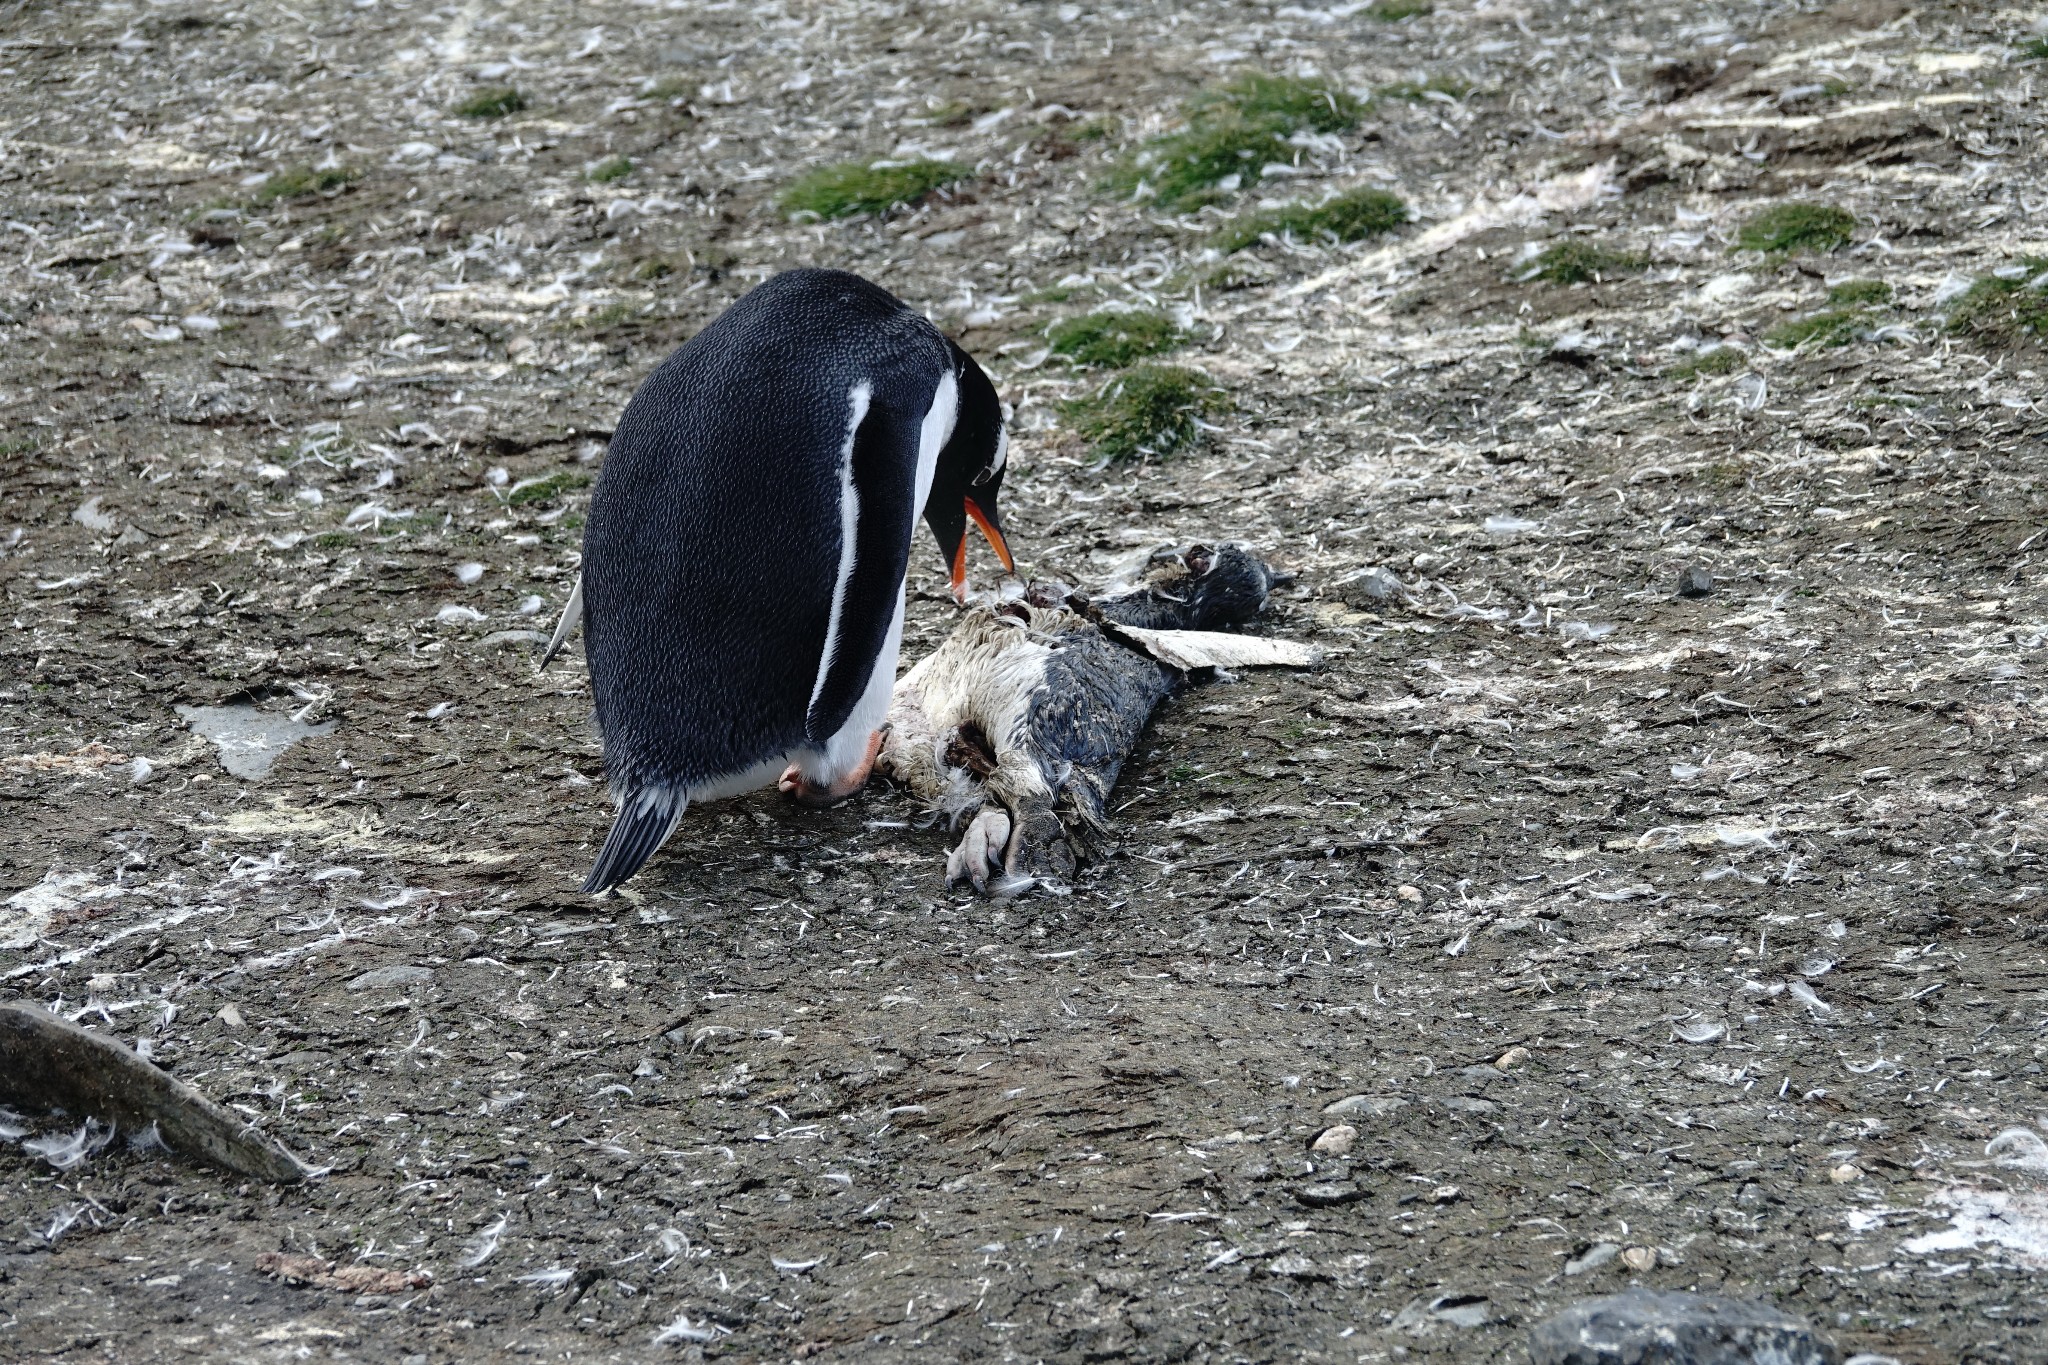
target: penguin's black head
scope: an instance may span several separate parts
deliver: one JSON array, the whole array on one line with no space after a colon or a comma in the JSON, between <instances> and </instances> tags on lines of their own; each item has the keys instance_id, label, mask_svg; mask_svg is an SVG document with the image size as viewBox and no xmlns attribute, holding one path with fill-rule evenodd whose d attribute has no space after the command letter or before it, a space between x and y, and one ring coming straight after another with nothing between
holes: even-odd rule
<instances>
[{"instance_id":1,"label":"penguin's black head","mask_svg":"<svg viewBox=\"0 0 2048 1365\"><path fill-rule=\"evenodd\" d=\"M1007 572L1016 572L1001 526L996 502L1005 469L1007 442L1000 401L993 386L976 362L958 345L950 342L959 386L958 409L951 437L938 455L924 516L948 566L953 595L964 603L966 588L966 524L970 517L991 545Z\"/></svg>"}]
</instances>

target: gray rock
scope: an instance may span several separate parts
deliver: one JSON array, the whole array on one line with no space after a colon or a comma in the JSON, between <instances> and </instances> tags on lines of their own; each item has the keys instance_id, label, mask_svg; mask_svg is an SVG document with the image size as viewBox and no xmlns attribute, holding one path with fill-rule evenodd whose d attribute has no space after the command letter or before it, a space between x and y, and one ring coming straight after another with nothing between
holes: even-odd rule
<instances>
[{"instance_id":1,"label":"gray rock","mask_svg":"<svg viewBox=\"0 0 2048 1365\"><path fill-rule=\"evenodd\" d=\"M1689 599L1697 599L1707 597L1715 591L1716 584L1712 576L1704 568L1694 565L1684 569L1679 577L1675 591L1677 596Z\"/></svg>"},{"instance_id":2,"label":"gray rock","mask_svg":"<svg viewBox=\"0 0 2048 1365\"><path fill-rule=\"evenodd\" d=\"M1375 568L1368 571L1348 585L1350 590L1346 595L1370 605L1384 604L1401 598L1406 592L1405 586L1396 576L1382 568Z\"/></svg>"},{"instance_id":3,"label":"gray rock","mask_svg":"<svg viewBox=\"0 0 2048 1365\"><path fill-rule=\"evenodd\" d=\"M1340 1118L1385 1118L1404 1106L1406 1101L1398 1097L1362 1095L1347 1096L1326 1106L1321 1112L1326 1116Z\"/></svg>"},{"instance_id":4,"label":"gray rock","mask_svg":"<svg viewBox=\"0 0 2048 1365\"><path fill-rule=\"evenodd\" d=\"M1837 1349L1805 1322L1764 1303L1719 1296L1632 1288L1624 1293L1580 1301L1530 1330L1529 1342L1532 1365L1839 1365Z\"/></svg>"},{"instance_id":5,"label":"gray rock","mask_svg":"<svg viewBox=\"0 0 2048 1365\"><path fill-rule=\"evenodd\" d=\"M1302 1186L1295 1190L1295 1199L1304 1206L1313 1208L1332 1207L1355 1202L1366 1197L1366 1190L1350 1182L1333 1182Z\"/></svg>"},{"instance_id":6,"label":"gray rock","mask_svg":"<svg viewBox=\"0 0 2048 1365\"><path fill-rule=\"evenodd\" d=\"M414 965L394 965L365 972L347 983L347 988L352 991L402 987L430 981L434 974L430 968Z\"/></svg>"}]
</instances>

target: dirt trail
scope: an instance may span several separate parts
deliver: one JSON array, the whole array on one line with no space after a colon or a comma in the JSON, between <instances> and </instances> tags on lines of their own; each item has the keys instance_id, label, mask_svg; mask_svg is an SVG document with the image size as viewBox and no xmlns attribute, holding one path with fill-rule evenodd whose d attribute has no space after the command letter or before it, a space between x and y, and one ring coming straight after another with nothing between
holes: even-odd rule
<instances>
[{"instance_id":1,"label":"dirt trail","mask_svg":"<svg viewBox=\"0 0 2048 1365\"><path fill-rule=\"evenodd\" d=\"M329 1173L284 1192L116 1145L68 1169L0 1144L0 1357L69 1360L869 1359L1520 1360L1523 1329L1576 1297L1638 1283L1762 1295L1829 1328L1843 1347L1920 1365L2041 1360L2048 1228L2044 1082L2043 354L2037 337L1957 322L1967 301L2048 268L2040 12L1975 5L1466 5L1071 5L322 3L306 6L10 5L0 35L0 801L0 974L8 990L129 1040ZM803 263L860 270L926 310L989 363L1017 429L1005 510L1027 569L1085 583L1171 542L1239 538L1299 572L1262 627L1322 647L1325 668L1204 684L1166 705L1116 793L1121 853L1060 894L997 903L942 887L946 835L886 788L823 815L763 795L701 810L621 900L574 895L608 820L581 659L531 671L575 568L581 512L615 413L657 360L768 272ZM1357 128L1302 136L1257 186L1178 216L1102 188L1196 94L1245 71L1324 76L1371 100ZM1060 406L1104 382L1045 353L1057 319L1124 305L1169 313L1232 406L1189 454L1104 468ZM819 163L950 158L975 175L918 207L839 223L790 222L775 196ZM1361 186L1398 193L1415 221L1363 243L1271 240L1225 257L1211 239L1233 214ZM298 734L262 777L236 776L179 709L228 706ZM1738 249L1743 224L1784 202L1853 214L1846 243L1785 256ZM907 657L949 628L941 565L919 542ZM1560 242L1606 253L1587 282L1523 279ZM466 118L455 107L507 87L524 107Z\"/></svg>"}]
</instances>

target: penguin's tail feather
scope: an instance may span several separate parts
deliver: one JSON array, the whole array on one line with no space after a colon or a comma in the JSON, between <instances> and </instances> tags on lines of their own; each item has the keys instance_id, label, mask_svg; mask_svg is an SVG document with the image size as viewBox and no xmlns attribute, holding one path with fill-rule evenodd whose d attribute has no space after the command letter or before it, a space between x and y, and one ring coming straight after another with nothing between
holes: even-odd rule
<instances>
[{"instance_id":1,"label":"penguin's tail feather","mask_svg":"<svg viewBox=\"0 0 2048 1365\"><path fill-rule=\"evenodd\" d=\"M656 853L678 826L689 802L688 789L679 784L653 784L630 788L622 794L619 812L582 889L585 894L605 893L634 874Z\"/></svg>"}]
</instances>

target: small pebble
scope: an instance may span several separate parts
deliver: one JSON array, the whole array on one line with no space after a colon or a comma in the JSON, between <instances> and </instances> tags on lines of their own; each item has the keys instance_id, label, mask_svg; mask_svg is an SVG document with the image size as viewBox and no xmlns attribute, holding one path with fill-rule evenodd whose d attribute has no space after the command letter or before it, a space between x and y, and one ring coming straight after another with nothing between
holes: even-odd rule
<instances>
[{"instance_id":1,"label":"small pebble","mask_svg":"<svg viewBox=\"0 0 2048 1365\"><path fill-rule=\"evenodd\" d=\"M1398 887L1396 893L1399 899L1405 902L1418 903L1422 901L1423 895L1420 889L1412 885L1405 884Z\"/></svg>"},{"instance_id":2,"label":"small pebble","mask_svg":"<svg viewBox=\"0 0 2048 1365\"><path fill-rule=\"evenodd\" d=\"M1367 1192L1355 1184L1347 1183L1311 1184L1297 1188L1294 1193L1296 1200L1304 1206L1313 1208L1334 1207L1351 1203L1364 1198Z\"/></svg>"},{"instance_id":3,"label":"small pebble","mask_svg":"<svg viewBox=\"0 0 2048 1365\"><path fill-rule=\"evenodd\" d=\"M1655 1268L1658 1261L1658 1252L1652 1247L1629 1247L1622 1252L1621 1259L1631 1269L1638 1272L1647 1272Z\"/></svg>"},{"instance_id":4,"label":"small pebble","mask_svg":"<svg viewBox=\"0 0 2048 1365\"><path fill-rule=\"evenodd\" d=\"M1507 1072L1526 1061L1530 1055L1529 1050L1525 1047L1517 1045L1508 1049L1493 1064L1496 1070Z\"/></svg>"},{"instance_id":5,"label":"small pebble","mask_svg":"<svg viewBox=\"0 0 2048 1365\"><path fill-rule=\"evenodd\" d=\"M1829 1173L1829 1179L1835 1183L1849 1183L1860 1179L1863 1173L1860 1169L1851 1164L1844 1163L1833 1168Z\"/></svg>"},{"instance_id":6,"label":"small pebble","mask_svg":"<svg viewBox=\"0 0 2048 1365\"><path fill-rule=\"evenodd\" d=\"M1679 576L1675 594L1681 598L1696 599L1710 596L1715 590L1715 581L1707 571L1698 566L1688 566Z\"/></svg>"},{"instance_id":7,"label":"small pebble","mask_svg":"<svg viewBox=\"0 0 2048 1365\"><path fill-rule=\"evenodd\" d=\"M485 572L485 567L482 563L468 562L458 566L455 571L458 580L465 585L473 584L479 581Z\"/></svg>"},{"instance_id":8,"label":"small pebble","mask_svg":"<svg viewBox=\"0 0 2048 1365\"><path fill-rule=\"evenodd\" d=\"M1374 603L1383 603L1393 600L1403 592L1403 585L1399 579L1383 569L1373 569L1358 581L1357 594Z\"/></svg>"},{"instance_id":9,"label":"small pebble","mask_svg":"<svg viewBox=\"0 0 2048 1365\"><path fill-rule=\"evenodd\" d=\"M1431 1198L1433 1203L1440 1204L1447 1204L1455 1202L1461 1197L1461 1188L1453 1184L1447 1184L1436 1187L1432 1192Z\"/></svg>"},{"instance_id":10,"label":"small pebble","mask_svg":"<svg viewBox=\"0 0 2048 1365\"><path fill-rule=\"evenodd\" d=\"M1312 1142L1312 1150L1319 1153L1334 1155L1344 1155L1352 1151L1356 1143L1357 1129L1349 1124L1339 1124L1325 1130Z\"/></svg>"},{"instance_id":11,"label":"small pebble","mask_svg":"<svg viewBox=\"0 0 2048 1365\"><path fill-rule=\"evenodd\" d=\"M244 1020L238 1008L230 1002L221 1008L217 1016L223 1024L234 1029L243 1026Z\"/></svg>"}]
</instances>

